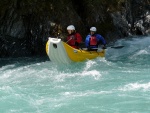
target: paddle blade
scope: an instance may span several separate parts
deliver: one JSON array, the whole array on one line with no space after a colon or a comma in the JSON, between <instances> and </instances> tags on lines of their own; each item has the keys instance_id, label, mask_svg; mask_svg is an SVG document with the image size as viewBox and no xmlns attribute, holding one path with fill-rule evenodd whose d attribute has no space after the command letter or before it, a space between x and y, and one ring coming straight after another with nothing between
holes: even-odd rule
<instances>
[{"instance_id":1,"label":"paddle blade","mask_svg":"<svg viewBox=\"0 0 150 113\"><path fill-rule=\"evenodd\" d=\"M120 49L124 47L125 46L113 46L110 48L119 49Z\"/></svg>"}]
</instances>

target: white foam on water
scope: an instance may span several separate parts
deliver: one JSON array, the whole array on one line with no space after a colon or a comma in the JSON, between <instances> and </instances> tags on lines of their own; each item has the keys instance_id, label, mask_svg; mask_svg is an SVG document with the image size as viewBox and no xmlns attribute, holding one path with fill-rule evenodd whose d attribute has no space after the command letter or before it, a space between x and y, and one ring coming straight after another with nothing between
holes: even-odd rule
<instances>
[{"instance_id":1,"label":"white foam on water","mask_svg":"<svg viewBox=\"0 0 150 113\"><path fill-rule=\"evenodd\" d=\"M93 71L83 71L81 74L81 76L93 76L95 78L93 79L99 80L99 79L102 75L99 71L95 70L91 70Z\"/></svg>"},{"instance_id":2,"label":"white foam on water","mask_svg":"<svg viewBox=\"0 0 150 113\"><path fill-rule=\"evenodd\" d=\"M150 91L150 82L146 83L142 83L136 82L137 83L132 83L128 84L121 88L119 88L119 90L124 91L135 91L139 90L146 91Z\"/></svg>"},{"instance_id":3,"label":"white foam on water","mask_svg":"<svg viewBox=\"0 0 150 113\"><path fill-rule=\"evenodd\" d=\"M90 60L86 62L86 67L85 65L84 71L88 70L89 69L94 65L96 65L96 62L94 60Z\"/></svg>"},{"instance_id":4,"label":"white foam on water","mask_svg":"<svg viewBox=\"0 0 150 113\"><path fill-rule=\"evenodd\" d=\"M67 98L68 97L72 98L73 97L85 97L97 95L110 94L113 92L111 91L86 91L82 92L66 92L60 93L60 95L65 96Z\"/></svg>"},{"instance_id":5,"label":"white foam on water","mask_svg":"<svg viewBox=\"0 0 150 113\"><path fill-rule=\"evenodd\" d=\"M6 113L17 112L34 112L32 113L50 112L54 113L59 110L68 108L77 110L81 108L84 102L86 106L83 106L83 113L87 110L93 110L96 108L100 111L105 112L116 111L115 109L126 112L125 104L122 104L122 108L118 108L119 105L115 107L113 103L125 102L133 99L133 107L131 110L137 107L137 102L145 102L145 105L149 104L149 100L150 82L148 82L148 79L149 68L143 68L143 64L142 67L139 61L139 67L133 67L136 66L132 61L140 56L149 55L150 53L150 38L123 40L118 41L116 44L124 45L125 47L121 49L108 49L109 56L110 60L106 58L98 58L80 63L76 63L69 65L65 65L63 64L59 65L55 64L50 61L42 62L38 61L33 63L31 62L26 63L26 60L19 63L15 63L11 65L5 65L0 68L0 96L1 94L0 101L9 105L3 109ZM137 100L140 96L142 97L146 94L145 100ZM115 95L124 95L123 98ZM126 61L121 61L122 56L124 60ZM115 58L115 62L111 60ZM147 82L142 82L146 80ZM134 99L139 101L134 101ZM87 104L85 102L86 100Z\"/></svg>"}]
</instances>

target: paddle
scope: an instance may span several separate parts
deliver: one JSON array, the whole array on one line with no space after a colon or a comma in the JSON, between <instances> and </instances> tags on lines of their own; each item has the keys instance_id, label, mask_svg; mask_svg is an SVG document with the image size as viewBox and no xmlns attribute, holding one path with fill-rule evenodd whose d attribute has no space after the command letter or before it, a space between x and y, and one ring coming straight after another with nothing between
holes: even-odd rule
<instances>
[{"instance_id":1,"label":"paddle","mask_svg":"<svg viewBox=\"0 0 150 113\"><path fill-rule=\"evenodd\" d=\"M67 41L65 42L67 43L74 38L71 38Z\"/></svg>"},{"instance_id":2,"label":"paddle","mask_svg":"<svg viewBox=\"0 0 150 113\"><path fill-rule=\"evenodd\" d=\"M120 49L124 47L125 46L112 46L109 48Z\"/></svg>"},{"instance_id":3,"label":"paddle","mask_svg":"<svg viewBox=\"0 0 150 113\"><path fill-rule=\"evenodd\" d=\"M116 49L120 49L124 47L125 46L122 45L118 46L109 46L103 49L111 48ZM85 45L85 43L83 42L81 43L79 43L79 48L81 48L83 50L88 50L88 49ZM89 51L90 49L93 50L97 50L103 47L99 47L97 48L90 48Z\"/></svg>"},{"instance_id":4,"label":"paddle","mask_svg":"<svg viewBox=\"0 0 150 113\"><path fill-rule=\"evenodd\" d=\"M124 47L123 45L119 46L115 46L107 47L104 49L111 48L116 49L120 49ZM89 48L92 50L97 50L101 48L99 48Z\"/></svg>"}]
</instances>

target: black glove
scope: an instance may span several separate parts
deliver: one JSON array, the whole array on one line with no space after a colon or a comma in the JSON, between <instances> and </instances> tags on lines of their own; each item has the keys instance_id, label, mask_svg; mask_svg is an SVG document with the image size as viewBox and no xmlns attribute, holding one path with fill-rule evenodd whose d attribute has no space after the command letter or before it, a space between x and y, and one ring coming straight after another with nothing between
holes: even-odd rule
<instances>
[{"instance_id":1,"label":"black glove","mask_svg":"<svg viewBox=\"0 0 150 113\"><path fill-rule=\"evenodd\" d=\"M87 46L87 50L90 51L91 49L90 45L88 48Z\"/></svg>"},{"instance_id":2,"label":"black glove","mask_svg":"<svg viewBox=\"0 0 150 113\"><path fill-rule=\"evenodd\" d=\"M79 46L79 43L77 42L75 42L75 46Z\"/></svg>"},{"instance_id":3,"label":"black glove","mask_svg":"<svg viewBox=\"0 0 150 113\"><path fill-rule=\"evenodd\" d=\"M106 45L103 45L102 49L106 49Z\"/></svg>"}]
</instances>

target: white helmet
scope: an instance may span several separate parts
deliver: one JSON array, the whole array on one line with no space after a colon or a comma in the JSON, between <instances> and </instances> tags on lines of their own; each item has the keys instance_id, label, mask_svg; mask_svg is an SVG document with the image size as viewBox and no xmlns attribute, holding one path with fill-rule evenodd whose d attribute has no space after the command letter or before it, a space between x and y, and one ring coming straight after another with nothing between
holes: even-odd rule
<instances>
[{"instance_id":1,"label":"white helmet","mask_svg":"<svg viewBox=\"0 0 150 113\"><path fill-rule=\"evenodd\" d=\"M67 30L75 30L75 27L73 25L69 25L67 28Z\"/></svg>"},{"instance_id":2,"label":"white helmet","mask_svg":"<svg viewBox=\"0 0 150 113\"><path fill-rule=\"evenodd\" d=\"M92 27L91 26L90 31L96 32L97 31L96 27Z\"/></svg>"}]
</instances>

